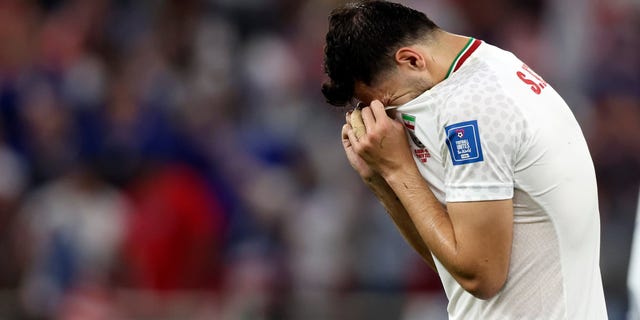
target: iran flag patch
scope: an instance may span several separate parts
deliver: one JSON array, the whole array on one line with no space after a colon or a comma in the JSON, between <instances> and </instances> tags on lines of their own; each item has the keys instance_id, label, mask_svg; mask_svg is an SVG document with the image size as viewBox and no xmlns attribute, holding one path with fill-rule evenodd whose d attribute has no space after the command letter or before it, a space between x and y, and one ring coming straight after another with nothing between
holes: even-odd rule
<instances>
[{"instance_id":1,"label":"iran flag patch","mask_svg":"<svg viewBox=\"0 0 640 320\"><path fill-rule=\"evenodd\" d=\"M417 137L415 134L415 120L416 120L415 116L402 113L402 120L405 127L413 144L413 152L416 157L421 163L427 163L427 158L431 157L429 152L421 141Z\"/></svg>"}]
</instances>

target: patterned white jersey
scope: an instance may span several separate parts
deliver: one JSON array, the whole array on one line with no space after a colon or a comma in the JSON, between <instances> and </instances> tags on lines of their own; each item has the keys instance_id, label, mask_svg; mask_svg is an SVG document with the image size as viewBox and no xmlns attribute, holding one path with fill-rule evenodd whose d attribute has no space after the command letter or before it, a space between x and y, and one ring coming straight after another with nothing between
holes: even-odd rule
<instances>
[{"instance_id":1,"label":"patterned white jersey","mask_svg":"<svg viewBox=\"0 0 640 320\"><path fill-rule=\"evenodd\" d=\"M513 241L508 277L502 290L493 298L486 300L477 299L462 288L434 255L435 262L449 301L448 312L451 319L607 319L599 265L600 229L595 173L586 142L579 126L568 106L555 90L511 53L475 39L471 39L453 63L445 80L397 109L397 118L404 122L419 170L440 202L457 202L513 199L514 212Z\"/></svg>"}]
</instances>

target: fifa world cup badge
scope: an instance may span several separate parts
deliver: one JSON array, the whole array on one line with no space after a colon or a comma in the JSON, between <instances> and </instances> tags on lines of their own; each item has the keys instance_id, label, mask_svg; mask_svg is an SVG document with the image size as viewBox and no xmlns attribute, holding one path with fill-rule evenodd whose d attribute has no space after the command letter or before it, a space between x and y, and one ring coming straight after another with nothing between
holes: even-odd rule
<instances>
[{"instance_id":1,"label":"fifa world cup badge","mask_svg":"<svg viewBox=\"0 0 640 320\"><path fill-rule=\"evenodd\" d=\"M445 127L445 131L447 139L446 141L450 154L453 165L461 165L484 161L477 120L473 120L454 124Z\"/></svg>"}]
</instances>

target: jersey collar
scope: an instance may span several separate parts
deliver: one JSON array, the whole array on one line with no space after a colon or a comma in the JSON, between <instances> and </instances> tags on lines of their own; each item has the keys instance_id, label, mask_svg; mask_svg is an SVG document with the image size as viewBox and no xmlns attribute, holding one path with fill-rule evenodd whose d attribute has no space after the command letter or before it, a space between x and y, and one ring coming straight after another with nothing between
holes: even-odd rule
<instances>
[{"instance_id":1,"label":"jersey collar","mask_svg":"<svg viewBox=\"0 0 640 320\"><path fill-rule=\"evenodd\" d=\"M459 69L462 65L469 57L479 46L482 42L482 41L474 38L470 38L463 49L461 50L453 61L449 68L447 73L444 79L446 79L453 73Z\"/></svg>"}]
</instances>

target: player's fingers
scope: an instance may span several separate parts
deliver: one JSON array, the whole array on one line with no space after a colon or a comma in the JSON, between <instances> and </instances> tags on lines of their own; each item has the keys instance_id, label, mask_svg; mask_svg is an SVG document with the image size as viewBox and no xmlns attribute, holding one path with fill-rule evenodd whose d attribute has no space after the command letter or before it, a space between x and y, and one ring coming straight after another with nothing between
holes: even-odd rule
<instances>
[{"instance_id":1,"label":"player's fingers","mask_svg":"<svg viewBox=\"0 0 640 320\"><path fill-rule=\"evenodd\" d=\"M356 145L358 142L358 140L356 136L355 135L354 130L353 130L349 127L347 131L347 136L350 146L356 146Z\"/></svg>"},{"instance_id":2,"label":"player's fingers","mask_svg":"<svg viewBox=\"0 0 640 320\"><path fill-rule=\"evenodd\" d=\"M362 111L358 109L357 109L352 112L352 113L350 117L350 124L356 138L360 138L362 136L366 134L366 127L363 121L362 115Z\"/></svg>"},{"instance_id":3,"label":"player's fingers","mask_svg":"<svg viewBox=\"0 0 640 320\"><path fill-rule=\"evenodd\" d=\"M343 141L346 140L348 141L348 131L352 129L349 123L342 125L341 136Z\"/></svg>"},{"instance_id":4,"label":"player's fingers","mask_svg":"<svg viewBox=\"0 0 640 320\"><path fill-rule=\"evenodd\" d=\"M362 117L365 127L371 129L375 125L376 119L370 107L366 107L362 109L361 113Z\"/></svg>"},{"instance_id":5,"label":"player's fingers","mask_svg":"<svg viewBox=\"0 0 640 320\"><path fill-rule=\"evenodd\" d=\"M352 152L353 152L353 148L354 144L352 141L358 142L353 129L350 125L346 124L344 124L342 130L342 144L344 149L347 153Z\"/></svg>"},{"instance_id":6,"label":"player's fingers","mask_svg":"<svg viewBox=\"0 0 640 320\"><path fill-rule=\"evenodd\" d=\"M373 100L370 105L370 108L377 121L388 118L384 105L378 100Z\"/></svg>"}]
</instances>

